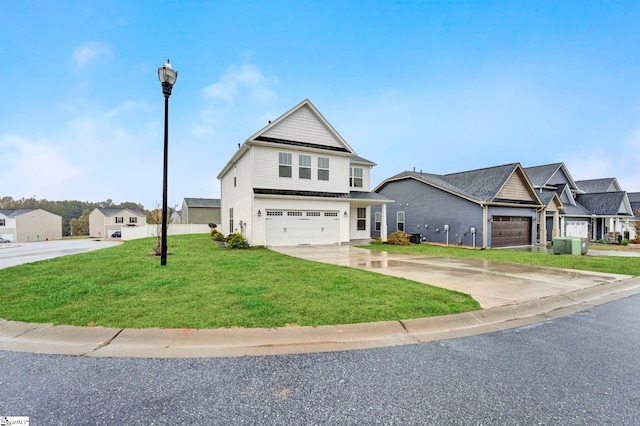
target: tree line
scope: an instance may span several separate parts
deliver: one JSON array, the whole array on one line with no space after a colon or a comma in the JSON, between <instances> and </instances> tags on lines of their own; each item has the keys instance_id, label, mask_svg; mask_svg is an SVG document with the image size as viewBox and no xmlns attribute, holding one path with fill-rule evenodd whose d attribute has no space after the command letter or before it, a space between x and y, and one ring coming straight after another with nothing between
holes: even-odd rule
<instances>
[{"instance_id":1,"label":"tree line","mask_svg":"<svg viewBox=\"0 0 640 426\"><path fill-rule=\"evenodd\" d=\"M127 208L144 213L147 217L147 223L155 223L154 218L157 214L158 207L150 211L145 209L143 205L133 202L125 202L118 204L113 203L111 199L99 202L93 202L73 200L56 201L52 201L44 199L38 200L34 198L23 198L16 200L8 196L4 196L0 198L0 209L40 209L62 216L63 236L70 236L89 235L89 214L96 208Z\"/></svg>"}]
</instances>

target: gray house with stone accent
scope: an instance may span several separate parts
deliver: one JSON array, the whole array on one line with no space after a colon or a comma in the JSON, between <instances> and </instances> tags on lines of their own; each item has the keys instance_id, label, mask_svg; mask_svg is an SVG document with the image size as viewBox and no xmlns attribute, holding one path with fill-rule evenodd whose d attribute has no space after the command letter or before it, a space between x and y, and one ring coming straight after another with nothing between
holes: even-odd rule
<instances>
[{"instance_id":1,"label":"gray house with stone accent","mask_svg":"<svg viewBox=\"0 0 640 426\"><path fill-rule=\"evenodd\" d=\"M411 234L419 234L423 241L479 247L525 246L535 244L538 227L537 212L545 210L545 205L534 189L519 162L499 166L443 175L406 171L386 179L373 190L394 202L387 205L388 233L401 230ZM373 206L373 236L381 236L379 221L382 212ZM558 199L551 197L550 201Z\"/></svg>"}]
</instances>

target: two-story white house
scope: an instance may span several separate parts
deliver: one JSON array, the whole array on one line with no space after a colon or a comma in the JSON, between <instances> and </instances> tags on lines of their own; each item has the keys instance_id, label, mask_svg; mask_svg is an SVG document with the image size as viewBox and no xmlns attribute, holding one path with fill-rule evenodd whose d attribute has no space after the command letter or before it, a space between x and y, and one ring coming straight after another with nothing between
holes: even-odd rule
<instances>
[{"instance_id":1,"label":"two-story white house","mask_svg":"<svg viewBox=\"0 0 640 426\"><path fill-rule=\"evenodd\" d=\"M370 191L370 170L376 164L359 156L312 104L309 100L305 100L250 137L243 143L217 176L221 183L221 231L225 234L238 232L243 234L250 244L267 246L313 244L336 244L371 238L371 205L382 205L380 228L382 238L386 240L386 204L393 201Z\"/></svg>"}]
</instances>

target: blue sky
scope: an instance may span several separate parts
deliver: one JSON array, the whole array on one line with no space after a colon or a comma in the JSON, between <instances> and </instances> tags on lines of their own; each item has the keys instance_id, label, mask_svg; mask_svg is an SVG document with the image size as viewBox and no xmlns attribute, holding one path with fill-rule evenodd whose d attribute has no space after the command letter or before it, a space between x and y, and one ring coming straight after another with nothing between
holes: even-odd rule
<instances>
[{"instance_id":1,"label":"blue sky","mask_svg":"<svg viewBox=\"0 0 640 426\"><path fill-rule=\"evenodd\" d=\"M259 2L223 1L0 1L0 57L4 63L0 115L0 196L92 201L139 202L150 210L162 202L163 97L156 70L169 58L179 75L170 100L169 206L180 205L184 197L220 197L217 175L242 141L307 97L360 155L378 164L372 171L372 187L391 175L413 169L442 174L518 162L525 167L564 161L575 179L617 177L625 191L640 192L640 1L281 1Z\"/></svg>"}]
</instances>

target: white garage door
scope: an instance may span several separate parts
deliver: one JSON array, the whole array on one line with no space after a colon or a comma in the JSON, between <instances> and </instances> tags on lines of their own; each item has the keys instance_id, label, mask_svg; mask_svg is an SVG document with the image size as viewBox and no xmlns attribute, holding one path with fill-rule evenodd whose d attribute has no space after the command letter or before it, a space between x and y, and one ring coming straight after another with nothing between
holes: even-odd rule
<instances>
[{"instance_id":1,"label":"white garage door","mask_svg":"<svg viewBox=\"0 0 640 426\"><path fill-rule=\"evenodd\" d=\"M566 237L583 238L588 238L588 223L583 221L566 221Z\"/></svg>"},{"instance_id":2,"label":"white garage door","mask_svg":"<svg viewBox=\"0 0 640 426\"><path fill-rule=\"evenodd\" d=\"M271 246L309 244L331 244L339 242L339 215L337 211L280 210L267 210L265 219L266 245Z\"/></svg>"}]
</instances>

